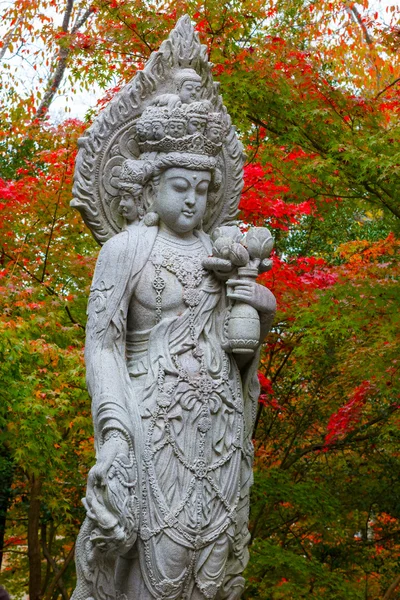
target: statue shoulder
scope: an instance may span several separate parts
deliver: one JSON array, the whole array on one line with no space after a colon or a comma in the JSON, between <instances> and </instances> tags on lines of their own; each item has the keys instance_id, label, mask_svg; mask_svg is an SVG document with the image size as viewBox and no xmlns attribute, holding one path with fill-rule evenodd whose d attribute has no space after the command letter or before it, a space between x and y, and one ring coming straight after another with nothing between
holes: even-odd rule
<instances>
[{"instance_id":1,"label":"statue shoulder","mask_svg":"<svg viewBox=\"0 0 400 600\"><path fill-rule=\"evenodd\" d=\"M107 260L113 259L117 260L125 250L127 246L129 239L128 232L124 230L114 236L105 242L100 251L98 259L98 262L105 258L109 259Z\"/></svg>"},{"instance_id":2,"label":"statue shoulder","mask_svg":"<svg viewBox=\"0 0 400 600\"><path fill-rule=\"evenodd\" d=\"M147 227L143 225L137 225L121 232L112 237L105 243L101 249L96 265L95 273L93 282L105 279L115 281L123 280L133 274L132 271L138 271L147 258L149 251L152 247L157 233L157 227Z\"/></svg>"},{"instance_id":3,"label":"statue shoulder","mask_svg":"<svg viewBox=\"0 0 400 600\"><path fill-rule=\"evenodd\" d=\"M93 279L92 288L98 288L98 286L107 282L115 284L118 277L129 268L128 259L128 251L129 237L127 232L123 231L110 238L102 247L97 260Z\"/></svg>"}]
</instances>

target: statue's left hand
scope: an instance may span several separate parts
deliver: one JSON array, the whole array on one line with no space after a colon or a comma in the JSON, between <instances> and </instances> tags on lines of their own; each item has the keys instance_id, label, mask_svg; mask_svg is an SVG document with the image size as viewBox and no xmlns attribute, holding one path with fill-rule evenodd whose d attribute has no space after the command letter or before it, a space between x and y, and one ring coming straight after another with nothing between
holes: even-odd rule
<instances>
[{"instance_id":1,"label":"statue's left hand","mask_svg":"<svg viewBox=\"0 0 400 600\"><path fill-rule=\"evenodd\" d=\"M220 280L225 281L234 275L237 269L230 260L213 257L209 257L202 260L203 267L207 270L212 271L216 277Z\"/></svg>"},{"instance_id":2,"label":"statue's left hand","mask_svg":"<svg viewBox=\"0 0 400 600\"><path fill-rule=\"evenodd\" d=\"M229 299L241 301L251 306L261 313L274 313L276 310L276 301L274 296L269 289L253 281L245 280L230 279L226 282L227 288L227 295Z\"/></svg>"}]
</instances>

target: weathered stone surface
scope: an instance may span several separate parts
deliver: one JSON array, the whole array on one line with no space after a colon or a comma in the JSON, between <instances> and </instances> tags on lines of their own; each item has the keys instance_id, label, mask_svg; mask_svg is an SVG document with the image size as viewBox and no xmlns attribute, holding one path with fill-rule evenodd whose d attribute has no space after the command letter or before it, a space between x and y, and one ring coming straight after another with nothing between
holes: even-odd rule
<instances>
[{"instance_id":1,"label":"weathered stone surface","mask_svg":"<svg viewBox=\"0 0 400 600\"><path fill-rule=\"evenodd\" d=\"M101 247L89 299L86 346L87 386L92 399L97 464L90 470L85 505L88 513L77 542L76 557L78 581L73 600L240 599L244 587L243 571L247 562L249 491L252 480L252 434L259 390L257 372L259 345L272 324L276 302L270 291L254 282L260 268L266 271L273 242L267 229L251 230L245 237L233 222L242 190L243 152L212 78L205 48L201 46L188 17L183 17L158 52L153 54L145 67L112 101L81 140L76 169L73 206L78 207Z\"/></svg>"}]
</instances>

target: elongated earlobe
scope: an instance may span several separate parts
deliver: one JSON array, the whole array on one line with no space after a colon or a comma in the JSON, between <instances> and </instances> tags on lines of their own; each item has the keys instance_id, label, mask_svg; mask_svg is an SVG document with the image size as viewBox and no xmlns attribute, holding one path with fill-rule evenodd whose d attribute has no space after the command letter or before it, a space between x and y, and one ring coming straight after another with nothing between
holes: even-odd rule
<instances>
[{"instance_id":1,"label":"elongated earlobe","mask_svg":"<svg viewBox=\"0 0 400 600\"><path fill-rule=\"evenodd\" d=\"M159 219L159 215L155 212L150 211L146 213L143 220L145 225L151 227L149 226L153 226L158 225Z\"/></svg>"}]
</instances>

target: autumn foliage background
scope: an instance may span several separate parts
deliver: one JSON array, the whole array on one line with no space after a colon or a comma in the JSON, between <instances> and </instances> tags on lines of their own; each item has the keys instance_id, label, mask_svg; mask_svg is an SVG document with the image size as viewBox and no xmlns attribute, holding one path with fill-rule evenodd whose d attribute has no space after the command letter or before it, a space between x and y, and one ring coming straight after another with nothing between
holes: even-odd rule
<instances>
[{"instance_id":1,"label":"autumn foliage background","mask_svg":"<svg viewBox=\"0 0 400 600\"><path fill-rule=\"evenodd\" d=\"M251 553L245 598L269 600L311 598L330 600L400 598L400 445L399 351L400 87L400 31L398 6L323 0L260 0L154 3L135 0L12 0L2 3L0 143L0 526L1 583L17 598L29 593L31 600L68 600L74 585L73 547L84 512L80 500L84 495L87 472L93 463L90 402L85 389L83 355L86 301L98 249L78 214L69 208L77 139L122 85L134 76L184 13L189 13L209 51L225 102L246 150L245 184L241 207L242 221L270 228L276 240L273 269L259 279L276 294L280 311L263 350L259 376L262 388L254 436L256 458L251 517ZM82 122L73 118L49 119L49 109L57 95L65 94L73 111L75 90L90 90L95 85L104 93Z\"/></svg>"}]
</instances>

